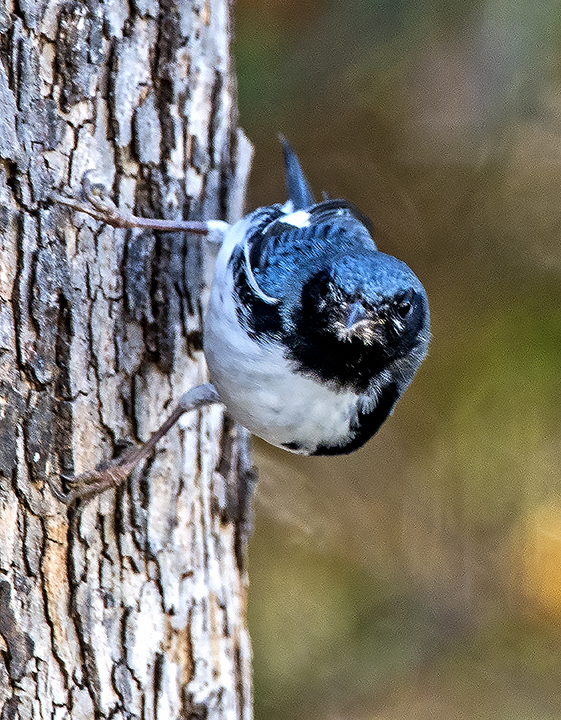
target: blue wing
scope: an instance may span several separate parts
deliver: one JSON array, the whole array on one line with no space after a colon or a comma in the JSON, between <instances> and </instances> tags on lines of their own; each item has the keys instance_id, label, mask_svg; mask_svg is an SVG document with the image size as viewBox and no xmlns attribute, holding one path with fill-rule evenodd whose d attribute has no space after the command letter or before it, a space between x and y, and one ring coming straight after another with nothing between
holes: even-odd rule
<instances>
[{"instance_id":1,"label":"blue wing","mask_svg":"<svg viewBox=\"0 0 561 720\"><path fill-rule=\"evenodd\" d=\"M338 255L375 251L376 247L370 233L370 221L352 204L344 200L327 200L305 209L288 214L277 206L277 211L269 216L267 223L262 224L249 234L246 243L249 266L264 293L275 295L286 280L286 273L300 277L302 273L310 273L317 261L323 263Z\"/></svg>"}]
</instances>

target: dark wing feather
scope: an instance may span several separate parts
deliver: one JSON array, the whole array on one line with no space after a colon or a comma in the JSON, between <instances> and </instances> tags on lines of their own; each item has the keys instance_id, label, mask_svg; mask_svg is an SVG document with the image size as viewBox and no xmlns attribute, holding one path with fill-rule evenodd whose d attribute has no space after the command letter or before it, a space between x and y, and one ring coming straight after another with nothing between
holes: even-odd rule
<instances>
[{"instance_id":1,"label":"dark wing feather","mask_svg":"<svg viewBox=\"0 0 561 720\"><path fill-rule=\"evenodd\" d=\"M285 168L285 174L288 199L292 202L294 210L306 209L313 205L315 201L313 195L311 188L305 176L295 153L288 141L281 134L279 136L283 149Z\"/></svg>"}]
</instances>

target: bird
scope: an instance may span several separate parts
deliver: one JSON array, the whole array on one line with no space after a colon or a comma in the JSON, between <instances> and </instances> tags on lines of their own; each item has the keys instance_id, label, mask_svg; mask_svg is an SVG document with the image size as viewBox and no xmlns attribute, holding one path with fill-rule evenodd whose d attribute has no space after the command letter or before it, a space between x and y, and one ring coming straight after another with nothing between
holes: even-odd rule
<instances>
[{"instance_id":1,"label":"bird","mask_svg":"<svg viewBox=\"0 0 561 720\"><path fill-rule=\"evenodd\" d=\"M362 446L379 430L414 377L427 352L430 336L429 306L426 291L414 272L401 260L379 251L374 241L372 222L350 202L341 198L316 201L293 147L281 136L288 200L258 208L232 225L217 220L176 222L123 215L107 197L105 190L84 178L83 189L88 205L71 198L57 197L58 201L117 227L152 227L159 230L186 230L221 240L208 304L203 323L203 346L210 382L186 391L172 413L147 442L97 469L66 480L72 489L65 494L49 483L56 496L67 504L120 484L184 413L212 403L223 403L232 419L268 443L307 456L349 454Z\"/></svg>"},{"instance_id":2,"label":"bird","mask_svg":"<svg viewBox=\"0 0 561 720\"><path fill-rule=\"evenodd\" d=\"M268 443L302 455L340 455L357 450L378 431L413 378L427 352L430 335L428 298L422 283L405 263L378 250L372 236L372 223L352 203L341 199L325 199L317 203L293 148L282 136L288 201L258 208L228 229L218 255L203 331L203 345L210 381L232 418Z\"/></svg>"}]
</instances>

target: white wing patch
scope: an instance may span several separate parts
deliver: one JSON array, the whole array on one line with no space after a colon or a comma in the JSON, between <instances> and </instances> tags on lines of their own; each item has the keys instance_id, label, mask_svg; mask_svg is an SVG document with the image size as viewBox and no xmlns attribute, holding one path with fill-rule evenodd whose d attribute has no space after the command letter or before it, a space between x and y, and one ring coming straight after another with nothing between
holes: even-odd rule
<instances>
[{"instance_id":1,"label":"white wing patch","mask_svg":"<svg viewBox=\"0 0 561 720\"><path fill-rule=\"evenodd\" d=\"M298 228L308 227L310 223L310 213L304 210L297 210L299 211L292 212L288 214L283 217L279 218L283 223L286 223Z\"/></svg>"}]
</instances>

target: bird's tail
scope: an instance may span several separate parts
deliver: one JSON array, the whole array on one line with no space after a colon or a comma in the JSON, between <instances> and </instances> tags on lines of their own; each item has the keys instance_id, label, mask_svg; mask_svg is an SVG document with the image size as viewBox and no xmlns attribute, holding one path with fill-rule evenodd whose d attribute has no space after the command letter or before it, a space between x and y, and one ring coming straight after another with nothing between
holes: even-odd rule
<instances>
[{"instance_id":1,"label":"bird's tail","mask_svg":"<svg viewBox=\"0 0 561 720\"><path fill-rule=\"evenodd\" d=\"M315 203L311 188L304 174L297 157L293 149L284 136L278 135L283 148L286 184L288 194L288 198L292 203L292 210L296 211L310 207Z\"/></svg>"}]
</instances>

